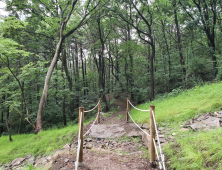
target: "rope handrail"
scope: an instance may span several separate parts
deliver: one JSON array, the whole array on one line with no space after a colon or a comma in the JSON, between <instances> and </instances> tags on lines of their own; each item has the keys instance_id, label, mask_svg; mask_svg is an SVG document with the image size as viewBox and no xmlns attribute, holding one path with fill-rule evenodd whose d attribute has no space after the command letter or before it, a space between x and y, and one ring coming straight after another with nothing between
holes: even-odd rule
<instances>
[{"instance_id":1,"label":"rope handrail","mask_svg":"<svg viewBox=\"0 0 222 170\"><path fill-rule=\"evenodd\" d=\"M148 133L141 129L139 125L135 123L135 122L132 118L129 112L128 113L128 114L135 125L142 131L149 136L150 136Z\"/></svg>"},{"instance_id":2,"label":"rope handrail","mask_svg":"<svg viewBox=\"0 0 222 170\"><path fill-rule=\"evenodd\" d=\"M155 151L157 155L157 159L159 163L159 168L162 169L162 166L160 162L158 153L156 144L154 139L153 137L154 148L155 146Z\"/></svg>"},{"instance_id":3,"label":"rope handrail","mask_svg":"<svg viewBox=\"0 0 222 170\"><path fill-rule=\"evenodd\" d=\"M163 165L162 165L164 170L165 170L164 157L164 155L161 149L161 147L159 137L157 128L154 114L153 110L152 109L152 113L154 124L157 137L159 149L160 151L161 160Z\"/></svg>"},{"instance_id":4,"label":"rope handrail","mask_svg":"<svg viewBox=\"0 0 222 170\"><path fill-rule=\"evenodd\" d=\"M80 121L79 128L78 141L77 155L77 158L75 164L75 170L77 170L78 166L79 155L81 143L80 135L81 131L82 117L82 113L81 111Z\"/></svg>"},{"instance_id":5,"label":"rope handrail","mask_svg":"<svg viewBox=\"0 0 222 170\"><path fill-rule=\"evenodd\" d=\"M131 106L136 109L140 111L151 111L149 110L144 110L136 108L130 101L131 100L128 100Z\"/></svg>"},{"instance_id":6,"label":"rope handrail","mask_svg":"<svg viewBox=\"0 0 222 170\"><path fill-rule=\"evenodd\" d=\"M84 136L91 130L95 123L98 117L99 113L97 113L97 116L91 127L89 129L83 136Z\"/></svg>"},{"instance_id":7,"label":"rope handrail","mask_svg":"<svg viewBox=\"0 0 222 170\"><path fill-rule=\"evenodd\" d=\"M86 113L86 112L90 112L94 110L95 108L96 110L96 108L100 102L101 101L99 101L96 106L92 109L87 111L83 111Z\"/></svg>"}]
</instances>

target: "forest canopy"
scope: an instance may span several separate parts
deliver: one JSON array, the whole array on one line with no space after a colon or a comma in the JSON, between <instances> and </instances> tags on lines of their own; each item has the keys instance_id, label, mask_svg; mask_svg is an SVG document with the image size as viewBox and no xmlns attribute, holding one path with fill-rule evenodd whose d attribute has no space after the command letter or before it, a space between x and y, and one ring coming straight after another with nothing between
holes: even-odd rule
<instances>
[{"instance_id":1,"label":"forest canopy","mask_svg":"<svg viewBox=\"0 0 222 170\"><path fill-rule=\"evenodd\" d=\"M101 98L104 112L112 108L112 101L106 96L110 95L116 98L123 94L129 97L133 102L140 103L166 97L169 92L177 92L210 82L222 80L222 56L221 52L222 38L221 0L155 0L151 1L145 0L88 0L84 1L74 0L5 0L7 16L1 17L0 26L0 135L22 133L38 132L54 126L59 127L66 126L68 122L77 122L78 106L90 108L98 102L98 98Z\"/></svg>"}]
</instances>

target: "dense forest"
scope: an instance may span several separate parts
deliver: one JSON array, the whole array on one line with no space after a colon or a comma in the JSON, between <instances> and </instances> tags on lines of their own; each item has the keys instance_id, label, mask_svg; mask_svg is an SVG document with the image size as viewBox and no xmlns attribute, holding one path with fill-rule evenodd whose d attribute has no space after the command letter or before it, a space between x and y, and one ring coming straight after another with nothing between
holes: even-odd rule
<instances>
[{"instance_id":1,"label":"dense forest","mask_svg":"<svg viewBox=\"0 0 222 170\"><path fill-rule=\"evenodd\" d=\"M117 97L125 93L133 101L140 103L153 100L183 90L209 82L222 80L222 47L222 17L221 12L222 0L155 0L151 1L145 0L88 0L84 1L76 0L5 0L6 6L5 11L8 11L8 16L0 18L0 126L0 135L37 132L47 128L67 126L68 121L77 123L78 107L83 106L88 109L93 107L98 102L98 98L102 99L103 112L111 109L112 101L108 100L107 95Z\"/></svg>"}]
</instances>

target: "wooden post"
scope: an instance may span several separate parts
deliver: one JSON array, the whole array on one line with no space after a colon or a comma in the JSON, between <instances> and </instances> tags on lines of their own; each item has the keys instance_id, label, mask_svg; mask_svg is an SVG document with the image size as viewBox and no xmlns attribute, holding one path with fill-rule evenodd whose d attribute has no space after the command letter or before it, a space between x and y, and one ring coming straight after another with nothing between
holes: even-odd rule
<instances>
[{"instance_id":1,"label":"wooden post","mask_svg":"<svg viewBox=\"0 0 222 170\"><path fill-rule=\"evenodd\" d=\"M81 125L81 130L80 135L81 143L80 147L79 160L77 160L79 165L81 165L81 164L83 161L83 140L84 126L84 107L79 107L79 130ZM82 111L82 119L81 124L80 126L80 121L81 113Z\"/></svg>"},{"instance_id":2,"label":"wooden post","mask_svg":"<svg viewBox=\"0 0 222 170\"><path fill-rule=\"evenodd\" d=\"M100 117L101 103L101 98L99 98L98 110L98 114L97 123L100 123Z\"/></svg>"},{"instance_id":3,"label":"wooden post","mask_svg":"<svg viewBox=\"0 0 222 170\"><path fill-rule=\"evenodd\" d=\"M151 167L156 167L155 158L155 149L153 139L155 140L155 128L154 121L152 113L153 110L155 116L155 107L154 105L150 105L150 159Z\"/></svg>"},{"instance_id":4,"label":"wooden post","mask_svg":"<svg viewBox=\"0 0 222 170\"><path fill-rule=\"evenodd\" d=\"M126 117L126 123L130 122L129 121L129 117L128 112L130 112L129 99L128 97L127 100L127 104Z\"/></svg>"}]
</instances>

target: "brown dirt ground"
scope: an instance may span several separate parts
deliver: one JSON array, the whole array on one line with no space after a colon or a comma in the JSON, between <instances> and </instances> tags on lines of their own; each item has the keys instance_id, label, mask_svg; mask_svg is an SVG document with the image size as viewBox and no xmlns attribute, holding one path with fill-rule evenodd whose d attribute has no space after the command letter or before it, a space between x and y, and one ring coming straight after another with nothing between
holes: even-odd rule
<instances>
[{"instance_id":1,"label":"brown dirt ground","mask_svg":"<svg viewBox=\"0 0 222 170\"><path fill-rule=\"evenodd\" d=\"M97 148L93 148L91 149L84 149L83 158L83 166L78 168L78 170L153 170L156 168L151 168L150 165L149 160L145 158L144 154L137 150L137 152L129 153L125 153L115 152L115 149L113 150ZM121 110L114 114L108 117L103 117L101 124L119 124L124 127L127 133L133 130L137 130L139 129L135 126L129 126L129 124L125 122L126 106L126 102L120 99L116 99L114 103L118 106L120 106ZM53 165L50 169L51 170L70 170L75 168L76 152L76 150L72 151L70 151L69 154L64 154L60 155L54 160ZM85 133L90 126L91 126L92 122L91 123L87 125L84 128ZM121 119L119 119L119 115L123 115ZM130 150L130 148L127 149Z\"/></svg>"}]
</instances>

